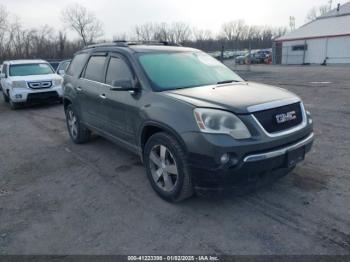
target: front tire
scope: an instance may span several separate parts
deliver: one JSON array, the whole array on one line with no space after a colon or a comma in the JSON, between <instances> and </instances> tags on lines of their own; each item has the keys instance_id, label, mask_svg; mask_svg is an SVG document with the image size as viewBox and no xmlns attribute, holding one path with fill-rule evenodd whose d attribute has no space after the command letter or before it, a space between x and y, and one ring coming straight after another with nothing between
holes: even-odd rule
<instances>
[{"instance_id":1,"label":"front tire","mask_svg":"<svg viewBox=\"0 0 350 262\"><path fill-rule=\"evenodd\" d=\"M10 106L10 107L12 110L16 110L20 108L20 104L12 101L11 97L9 96L8 95L8 99Z\"/></svg>"},{"instance_id":2,"label":"front tire","mask_svg":"<svg viewBox=\"0 0 350 262\"><path fill-rule=\"evenodd\" d=\"M65 111L68 131L72 141L77 144L87 143L90 139L91 133L92 132L81 124L81 123L78 115L73 108L72 104L68 105Z\"/></svg>"},{"instance_id":3,"label":"front tire","mask_svg":"<svg viewBox=\"0 0 350 262\"><path fill-rule=\"evenodd\" d=\"M186 155L183 149L176 139L166 133L162 132L152 135L148 140L144 149L144 164L146 169L147 175L152 187L160 197L170 202L178 202L183 200L192 196L194 192L186 161Z\"/></svg>"},{"instance_id":4,"label":"front tire","mask_svg":"<svg viewBox=\"0 0 350 262\"><path fill-rule=\"evenodd\" d=\"M5 90L1 91L3 92L3 97L5 102L8 103L9 102L9 98L6 94L6 91Z\"/></svg>"}]
</instances>

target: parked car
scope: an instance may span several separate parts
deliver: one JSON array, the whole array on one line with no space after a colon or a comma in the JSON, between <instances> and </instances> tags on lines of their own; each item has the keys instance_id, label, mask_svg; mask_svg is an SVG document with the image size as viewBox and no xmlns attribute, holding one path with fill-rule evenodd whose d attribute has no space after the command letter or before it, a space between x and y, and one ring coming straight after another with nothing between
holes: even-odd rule
<instances>
[{"instance_id":1,"label":"parked car","mask_svg":"<svg viewBox=\"0 0 350 262\"><path fill-rule=\"evenodd\" d=\"M258 63L258 59L255 56L255 52L250 52L252 53L247 52L249 53L246 53L242 55L236 57L235 59L235 63L238 64L254 64Z\"/></svg>"},{"instance_id":2,"label":"parked car","mask_svg":"<svg viewBox=\"0 0 350 262\"><path fill-rule=\"evenodd\" d=\"M92 131L130 150L140 156L146 170L151 185L159 196L169 201L179 201L192 196L196 190L231 189L238 183L256 183L257 180L280 177L289 173L305 156L311 148L313 141L313 128L311 114L306 111L300 98L289 91L263 84L247 82L214 58L198 50L190 48L117 42L113 43L90 46L76 53L64 78L64 107L69 135L74 143L88 143Z\"/></svg>"},{"instance_id":3,"label":"parked car","mask_svg":"<svg viewBox=\"0 0 350 262\"><path fill-rule=\"evenodd\" d=\"M257 63L264 63L266 58L267 59L270 56L272 52L268 50L260 50L255 53L254 57Z\"/></svg>"},{"instance_id":4,"label":"parked car","mask_svg":"<svg viewBox=\"0 0 350 262\"><path fill-rule=\"evenodd\" d=\"M47 59L46 61L49 63L56 73L56 71L59 65L62 60L60 59Z\"/></svg>"},{"instance_id":5,"label":"parked car","mask_svg":"<svg viewBox=\"0 0 350 262\"><path fill-rule=\"evenodd\" d=\"M64 76L65 73L71 61L72 60L64 60L60 62L56 70L56 73L62 76Z\"/></svg>"},{"instance_id":6,"label":"parked car","mask_svg":"<svg viewBox=\"0 0 350 262\"><path fill-rule=\"evenodd\" d=\"M51 66L45 60L12 60L3 62L3 70L0 76L4 99L7 102L9 102L12 109L18 108L21 103L34 103L42 101L50 101L57 100L61 101L63 93L62 86L63 78L56 74Z\"/></svg>"}]
</instances>

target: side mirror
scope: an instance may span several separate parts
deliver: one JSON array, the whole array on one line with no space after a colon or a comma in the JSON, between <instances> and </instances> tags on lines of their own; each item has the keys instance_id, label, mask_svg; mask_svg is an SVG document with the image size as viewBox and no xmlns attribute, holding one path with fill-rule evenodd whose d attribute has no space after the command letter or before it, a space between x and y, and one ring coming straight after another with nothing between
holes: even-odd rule
<instances>
[{"instance_id":1,"label":"side mirror","mask_svg":"<svg viewBox=\"0 0 350 262\"><path fill-rule=\"evenodd\" d=\"M116 81L112 81L112 87L109 89L112 91L135 91L136 89L136 82L133 80L114 80Z\"/></svg>"},{"instance_id":2,"label":"side mirror","mask_svg":"<svg viewBox=\"0 0 350 262\"><path fill-rule=\"evenodd\" d=\"M58 71L58 74L61 75L65 75L65 70L62 69Z\"/></svg>"},{"instance_id":3,"label":"side mirror","mask_svg":"<svg viewBox=\"0 0 350 262\"><path fill-rule=\"evenodd\" d=\"M0 79L5 78L6 78L6 75L4 73L0 73Z\"/></svg>"}]
</instances>

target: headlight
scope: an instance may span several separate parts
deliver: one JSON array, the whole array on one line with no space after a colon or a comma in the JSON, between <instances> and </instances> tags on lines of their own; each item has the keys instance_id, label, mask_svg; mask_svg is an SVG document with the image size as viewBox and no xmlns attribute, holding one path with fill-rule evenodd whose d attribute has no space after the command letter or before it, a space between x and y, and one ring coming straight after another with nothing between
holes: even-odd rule
<instances>
[{"instance_id":1,"label":"headlight","mask_svg":"<svg viewBox=\"0 0 350 262\"><path fill-rule=\"evenodd\" d=\"M25 81L13 81L11 85L13 88L27 88L27 85Z\"/></svg>"},{"instance_id":2,"label":"headlight","mask_svg":"<svg viewBox=\"0 0 350 262\"><path fill-rule=\"evenodd\" d=\"M63 79L59 78L61 79L54 79L53 81L53 85L56 86L62 85L63 81Z\"/></svg>"},{"instance_id":3,"label":"headlight","mask_svg":"<svg viewBox=\"0 0 350 262\"><path fill-rule=\"evenodd\" d=\"M194 111L195 118L199 128L203 132L208 133L227 134L231 136L236 139L246 139L252 137L249 131L245 125L238 117L231 113L224 111L220 110L200 108L196 108Z\"/></svg>"}]
</instances>

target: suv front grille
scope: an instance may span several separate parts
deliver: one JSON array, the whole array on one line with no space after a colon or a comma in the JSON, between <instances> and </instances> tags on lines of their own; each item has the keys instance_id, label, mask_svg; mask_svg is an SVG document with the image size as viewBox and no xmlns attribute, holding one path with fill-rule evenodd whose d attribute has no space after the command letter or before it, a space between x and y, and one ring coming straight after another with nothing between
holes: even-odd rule
<instances>
[{"instance_id":1,"label":"suv front grille","mask_svg":"<svg viewBox=\"0 0 350 262\"><path fill-rule=\"evenodd\" d=\"M52 81L43 81L39 82L28 82L28 86L33 89L41 89L50 88L52 85Z\"/></svg>"},{"instance_id":2,"label":"suv front grille","mask_svg":"<svg viewBox=\"0 0 350 262\"><path fill-rule=\"evenodd\" d=\"M302 109L300 102L292 104L258 112L256 112L253 114L267 132L274 133L286 130L292 128L301 124L303 120L303 116Z\"/></svg>"},{"instance_id":3,"label":"suv front grille","mask_svg":"<svg viewBox=\"0 0 350 262\"><path fill-rule=\"evenodd\" d=\"M55 91L52 91L48 92L32 93L28 94L27 98L27 102L29 103L33 103L45 101L51 101L58 100L59 98L58 93Z\"/></svg>"}]
</instances>

